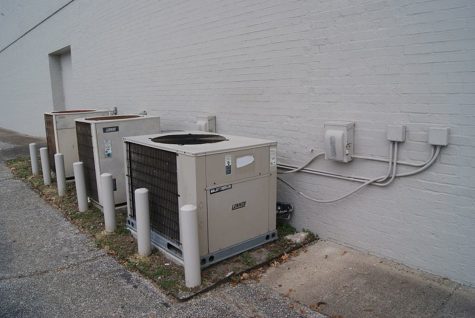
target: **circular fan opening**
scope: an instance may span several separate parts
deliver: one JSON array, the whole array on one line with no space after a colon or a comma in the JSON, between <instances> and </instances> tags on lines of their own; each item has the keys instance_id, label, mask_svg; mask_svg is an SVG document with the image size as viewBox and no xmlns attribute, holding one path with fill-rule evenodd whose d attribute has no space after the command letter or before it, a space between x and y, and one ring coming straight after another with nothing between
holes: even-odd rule
<instances>
[{"instance_id":1,"label":"circular fan opening","mask_svg":"<svg viewBox=\"0 0 475 318\"><path fill-rule=\"evenodd\" d=\"M220 135L202 134L176 134L172 135L169 135L157 137L151 139L153 142L169 144L186 145L191 145L213 143L221 142L227 140L226 138Z\"/></svg>"}]
</instances>

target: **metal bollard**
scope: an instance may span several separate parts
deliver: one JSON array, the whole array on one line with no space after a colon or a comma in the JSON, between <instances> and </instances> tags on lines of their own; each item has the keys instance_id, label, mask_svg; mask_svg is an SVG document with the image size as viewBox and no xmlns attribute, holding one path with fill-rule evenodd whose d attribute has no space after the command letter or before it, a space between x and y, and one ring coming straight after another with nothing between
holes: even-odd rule
<instances>
[{"instance_id":1,"label":"metal bollard","mask_svg":"<svg viewBox=\"0 0 475 318\"><path fill-rule=\"evenodd\" d=\"M48 155L48 151L47 147L44 147L40 148L40 155L42 170L44 185L50 185L51 183L51 177L49 161Z\"/></svg>"},{"instance_id":2,"label":"metal bollard","mask_svg":"<svg viewBox=\"0 0 475 318\"><path fill-rule=\"evenodd\" d=\"M56 153L54 156L56 171L56 176L58 195L61 197L65 195L66 187L65 169L64 164L64 156L60 153Z\"/></svg>"},{"instance_id":3,"label":"metal bollard","mask_svg":"<svg viewBox=\"0 0 475 318\"><path fill-rule=\"evenodd\" d=\"M104 217L105 227L105 232L111 233L116 230L115 209L114 195L113 184L113 179L111 174L107 173L101 174L101 178L102 204Z\"/></svg>"},{"instance_id":4,"label":"metal bollard","mask_svg":"<svg viewBox=\"0 0 475 318\"><path fill-rule=\"evenodd\" d=\"M39 169L38 164L36 143L30 143L29 146L30 157L32 173L35 177L36 176L39 174Z\"/></svg>"},{"instance_id":5,"label":"metal bollard","mask_svg":"<svg viewBox=\"0 0 475 318\"><path fill-rule=\"evenodd\" d=\"M149 256L151 253L151 233L149 211L149 205L148 190L144 188L139 189L135 190L135 205L136 215L137 235L138 251L139 255L144 256Z\"/></svg>"},{"instance_id":6,"label":"metal bollard","mask_svg":"<svg viewBox=\"0 0 475 318\"><path fill-rule=\"evenodd\" d=\"M201 285L201 272L200 261L199 242L197 209L195 205L188 204L181 207L179 214L180 238L182 245L184 266L185 278L185 283L188 288L192 288Z\"/></svg>"},{"instance_id":7,"label":"metal bollard","mask_svg":"<svg viewBox=\"0 0 475 318\"><path fill-rule=\"evenodd\" d=\"M82 162L75 162L74 164L73 162L73 167L75 182L77 197L78 205L78 209L80 212L84 212L88 210L88 202L87 197L85 180L84 171L84 167Z\"/></svg>"}]
</instances>

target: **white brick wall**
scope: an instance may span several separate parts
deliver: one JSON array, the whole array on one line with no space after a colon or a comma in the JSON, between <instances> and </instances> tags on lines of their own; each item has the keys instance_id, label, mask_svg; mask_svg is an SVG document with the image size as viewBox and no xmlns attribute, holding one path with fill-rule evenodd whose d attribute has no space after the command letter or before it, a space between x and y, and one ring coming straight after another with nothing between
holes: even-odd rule
<instances>
[{"instance_id":1,"label":"white brick wall","mask_svg":"<svg viewBox=\"0 0 475 318\"><path fill-rule=\"evenodd\" d=\"M321 236L437 274L474 285L475 278L475 106L475 8L472 0L386 1L367 0L247 1L105 1L77 0L0 54L0 126L38 135L43 135L41 113L52 108L48 53L71 44L73 71L73 102L80 107L118 107L121 112L148 110L150 114L160 114L164 129L192 129L197 115L217 114L219 132L277 139L280 161L297 164L310 157L309 149L322 149L322 124L328 120L344 119L356 122L356 153L386 156L385 127L389 124L405 124L408 128L408 139L399 152L401 160L426 160L431 149L426 143L428 127L441 125L451 127L450 145L431 169L417 176L398 180L388 188L369 188L339 203L327 205L315 204L297 197L279 185L279 198L294 203L296 210L294 225L310 229ZM288 178L303 191L325 199L353 189L356 184L310 175L300 174ZM374 176L382 173L387 168L382 164L358 161L346 165L318 161L313 167L343 173Z\"/></svg>"}]
</instances>

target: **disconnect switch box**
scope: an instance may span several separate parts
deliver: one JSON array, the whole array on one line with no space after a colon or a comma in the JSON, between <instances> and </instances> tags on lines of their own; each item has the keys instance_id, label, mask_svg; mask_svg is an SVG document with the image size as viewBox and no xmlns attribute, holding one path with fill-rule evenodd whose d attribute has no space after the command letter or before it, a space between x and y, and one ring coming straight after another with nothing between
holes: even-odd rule
<instances>
[{"instance_id":1,"label":"disconnect switch box","mask_svg":"<svg viewBox=\"0 0 475 318\"><path fill-rule=\"evenodd\" d=\"M324 124L324 136L325 158L326 159L344 162L350 162L352 159L354 144L354 122L343 122L336 121L334 122L328 122Z\"/></svg>"}]
</instances>

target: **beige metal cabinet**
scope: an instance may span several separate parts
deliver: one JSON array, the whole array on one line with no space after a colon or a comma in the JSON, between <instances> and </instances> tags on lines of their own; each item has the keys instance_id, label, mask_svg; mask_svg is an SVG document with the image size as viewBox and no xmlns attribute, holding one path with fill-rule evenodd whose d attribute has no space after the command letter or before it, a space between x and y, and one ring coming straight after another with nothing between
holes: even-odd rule
<instances>
[{"instance_id":1,"label":"beige metal cabinet","mask_svg":"<svg viewBox=\"0 0 475 318\"><path fill-rule=\"evenodd\" d=\"M199 132L175 132L175 133L151 135L125 138L127 163L125 167L128 181L128 226L131 231L135 231L135 215L133 197L133 190L143 187L149 189L149 195L153 244L171 255L180 263L181 257L180 232L178 218L179 208L186 204L195 204L198 210L199 242L202 266L207 266L221 260L257 246L276 239L276 142L261 139Z\"/></svg>"},{"instance_id":2,"label":"beige metal cabinet","mask_svg":"<svg viewBox=\"0 0 475 318\"><path fill-rule=\"evenodd\" d=\"M89 117L76 120L76 128L79 152L79 159L83 162L85 171L86 183L88 195L96 204L102 205L102 200L100 174L104 173L108 173L112 174L114 182L114 199L116 205L121 205L126 203L126 192L124 166L124 147L123 138L129 136L134 136L160 132L160 118L155 116L131 115L116 115L118 116L96 117Z\"/></svg>"},{"instance_id":3,"label":"beige metal cabinet","mask_svg":"<svg viewBox=\"0 0 475 318\"><path fill-rule=\"evenodd\" d=\"M53 171L55 171L54 158L54 153L62 153L64 157L65 169L66 178L74 178L73 167L73 163L79 161L76 134L75 119L91 116L107 116L110 112L106 110L79 109L77 110L73 110L49 112L45 113L44 116L48 153L50 166Z\"/></svg>"}]
</instances>

